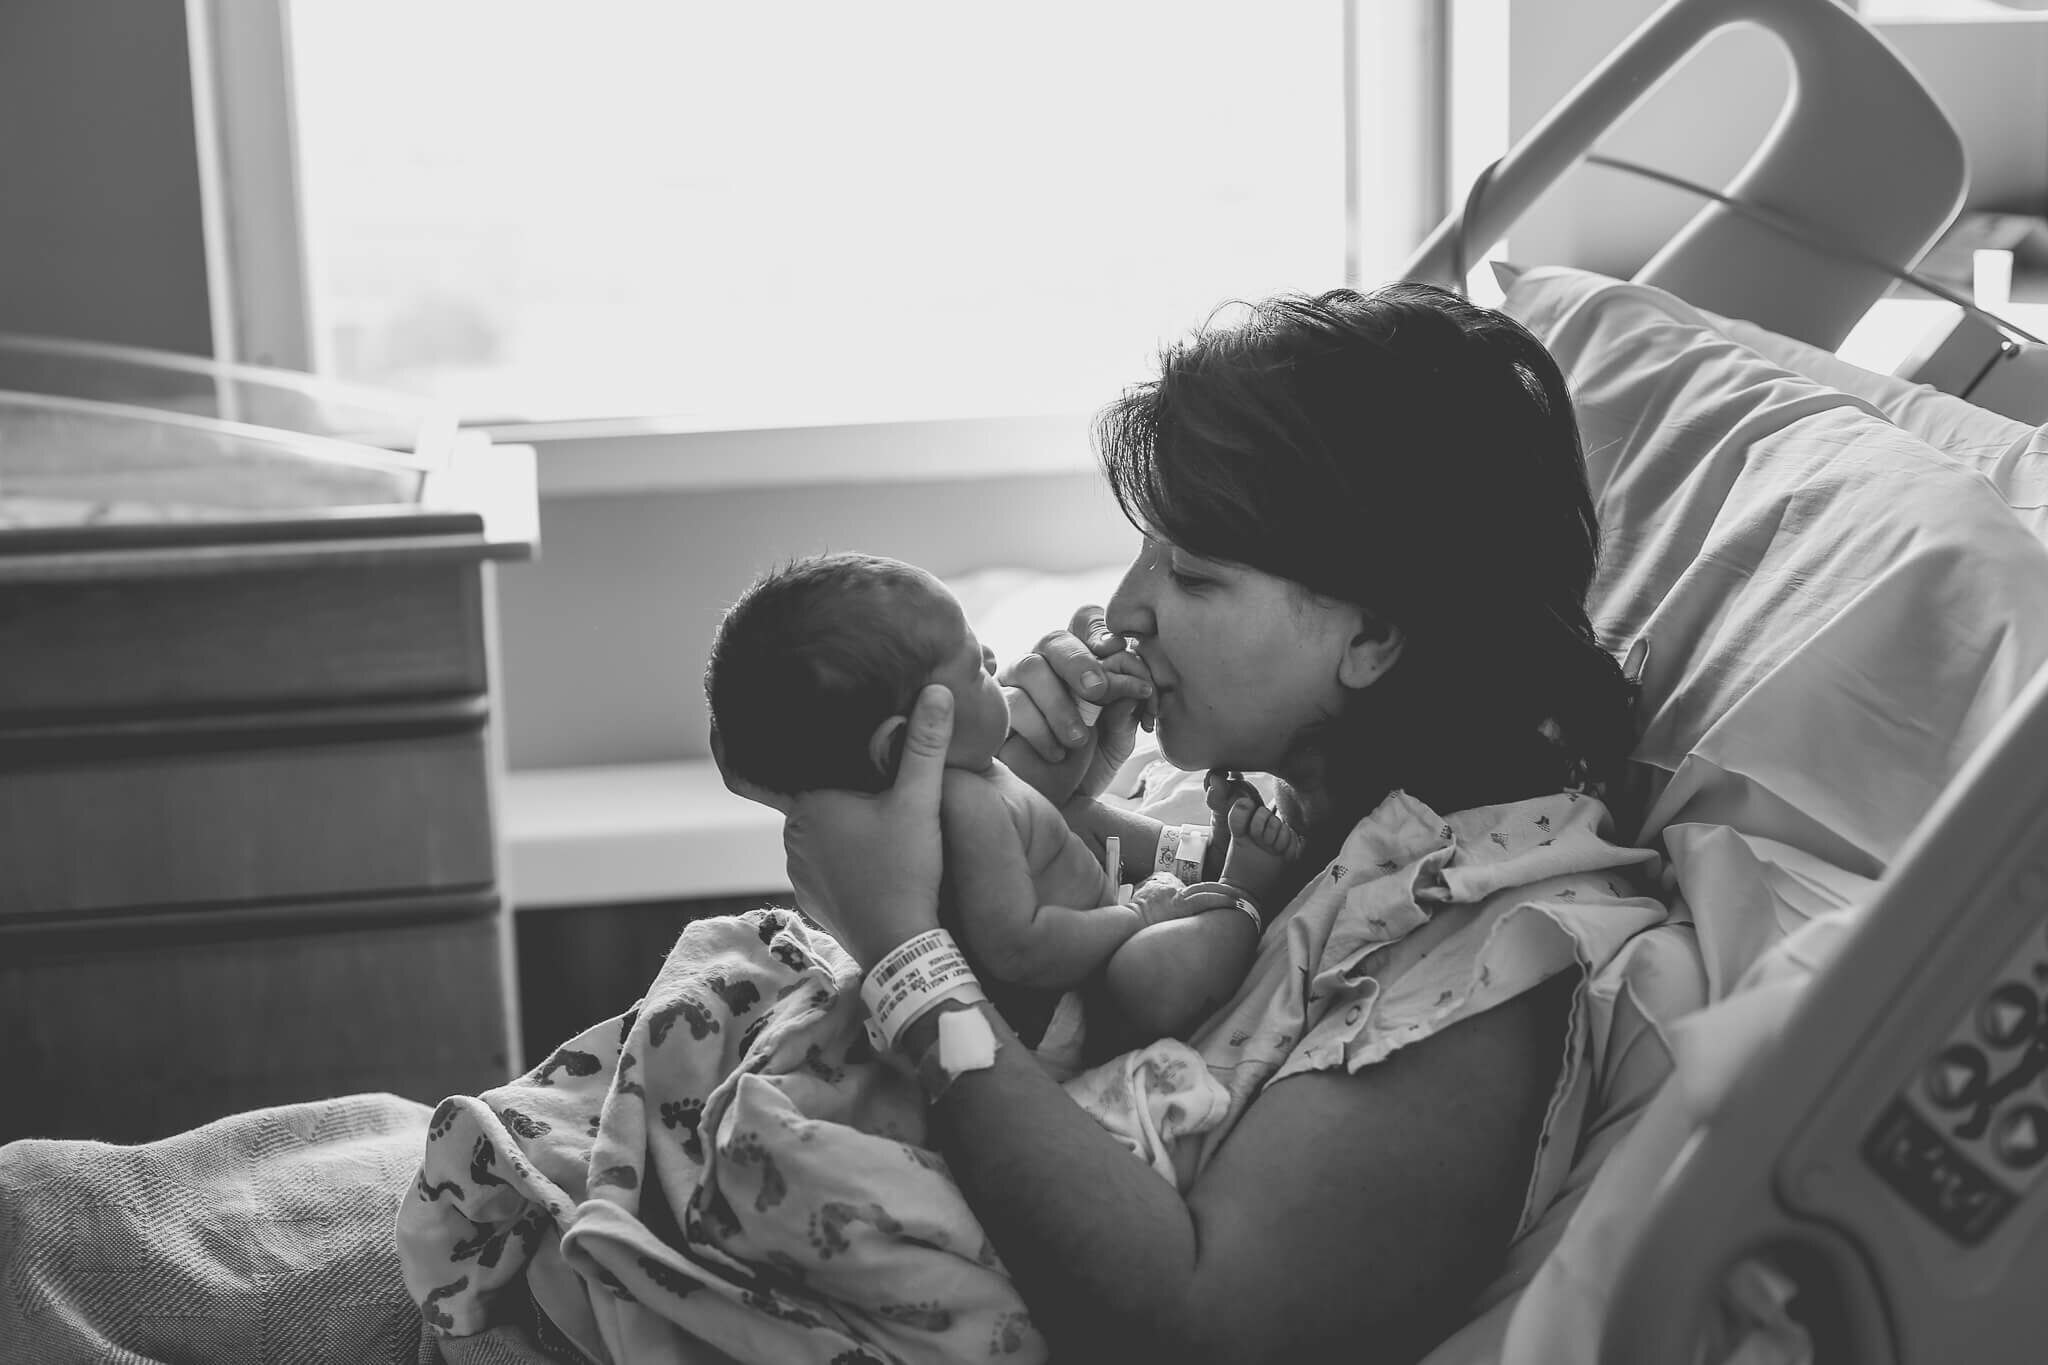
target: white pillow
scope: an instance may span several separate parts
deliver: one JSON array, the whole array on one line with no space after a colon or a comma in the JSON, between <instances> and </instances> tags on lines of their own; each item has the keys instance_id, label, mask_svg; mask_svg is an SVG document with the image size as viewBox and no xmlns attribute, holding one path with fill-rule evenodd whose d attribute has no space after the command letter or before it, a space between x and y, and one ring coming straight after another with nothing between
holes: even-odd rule
<instances>
[{"instance_id":1,"label":"white pillow","mask_svg":"<svg viewBox=\"0 0 2048 1365\"><path fill-rule=\"evenodd\" d=\"M2048 541L2048 429L2031 427L1925 385L1869 371L1809 344L1775 334L1744 320L1723 318L1700 310L1713 325L1771 361L1830 387L1867 399L1889 420L1945 453L1978 469L2037 537Z\"/></svg>"},{"instance_id":2,"label":"white pillow","mask_svg":"<svg viewBox=\"0 0 2048 1365\"><path fill-rule=\"evenodd\" d=\"M1517 278L1503 303L1555 353L1575 396L1606 543L1592 608L1605 642L1618 652L1640 634L1651 640L1638 759L1649 775L1640 838L1663 837L1683 889L1711 878L1715 904L1693 902L1716 998L1764 947L1823 907L1858 898L2048 653L2048 552L1970 458L1946 454L1887 421L1871 402L1795 374L1721 333L1704 314L1663 291L1572 270L1544 267Z\"/></svg>"}]
</instances>

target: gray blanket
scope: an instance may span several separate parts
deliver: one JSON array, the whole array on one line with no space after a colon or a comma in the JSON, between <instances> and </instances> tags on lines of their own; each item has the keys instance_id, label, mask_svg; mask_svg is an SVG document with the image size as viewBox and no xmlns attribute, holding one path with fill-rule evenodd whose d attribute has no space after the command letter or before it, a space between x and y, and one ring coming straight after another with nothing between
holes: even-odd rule
<instances>
[{"instance_id":1,"label":"gray blanket","mask_svg":"<svg viewBox=\"0 0 2048 1365\"><path fill-rule=\"evenodd\" d=\"M276 1362L280 1365L513 1365L582 1360L528 1305L489 1331L459 1340L436 1340L402 1283L392 1232L395 1211L418 1169L431 1113L425 1106L389 1095L363 1095L243 1113L155 1143L125 1148L90 1142L27 1140L0 1147L0 1357L10 1365L227 1365L232 1362Z\"/></svg>"}]
</instances>

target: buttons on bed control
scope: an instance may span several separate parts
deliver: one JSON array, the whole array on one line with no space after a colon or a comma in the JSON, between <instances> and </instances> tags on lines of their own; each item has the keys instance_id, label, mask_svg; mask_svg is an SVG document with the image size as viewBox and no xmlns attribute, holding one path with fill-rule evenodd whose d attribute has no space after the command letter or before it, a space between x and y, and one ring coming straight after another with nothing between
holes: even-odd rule
<instances>
[{"instance_id":1,"label":"buttons on bed control","mask_svg":"<svg viewBox=\"0 0 2048 1365\"><path fill-rule=\"evenodd\" d=\"M2040 1007L2033 994L2025 985L2017 982L2007 982L1997 987L1985 1000L1978 1010L1978 1028L1985 1041L1997 1049L2017 1046L2033 1034L2040 1020Z\"/></svg>"},{"instance_id":2,"label":"buttons on bed control","mask_svg":"<svg viewBox=\"0 0 2048 1365\"><path fill-rule=\"evenodd\" d=\"M1874 1170L1901 1198L1949 1235L1969 1245L1984 1240L2048 1171L2048 1006L2048 957L2041 932L2030 933L2004 970L1984 982L1982 994L1958 1011L1943 1043L1867 1134L1863 1154ZM2048 898L2048 874L2029 869L2015 890L2024 896L2030 874L2035 888Z\"/></svg>"},{"instance_id":3,"label":"buttons on bed control","mask_svg":"<svg viewBox=\"0 0 2048 1365\"><path fill-rule=\"evenodd\" d=\"M2048 1110L2037 1104L2023 1104L2005 1112L1992 1127L1991 1143L1994 1153L2009 1166L2025 1169L2038 1164L2048 1153Z\"/></svg>"},{"instance_id":4,"label":"buttons on bed control","mask_svg":"<svg viewBox=\"0 0 2048 1365\"><path fill-rule=\"evenodd\" d=\"M1974 1104L1989 1075L1989 1065L1983 1053L1973 1045L1959 1044L1944 1049L1929 1066L1923 1080L1929 1099L1938 1107L1945 1110L1964 1109Z\"/></svg>"}]
</instances>

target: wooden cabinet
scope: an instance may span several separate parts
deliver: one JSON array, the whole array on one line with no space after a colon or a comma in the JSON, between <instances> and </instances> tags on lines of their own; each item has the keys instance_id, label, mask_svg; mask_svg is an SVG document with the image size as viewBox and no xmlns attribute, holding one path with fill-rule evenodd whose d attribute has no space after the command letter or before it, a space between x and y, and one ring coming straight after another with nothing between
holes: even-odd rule
<instances>
[{"instance_id":1,"label":"wooden cabinet","mask_svg":"<svg viewBox=\"0 0 2048 1365\"><path fill-rule=\"evenodd\" d=\"M389 1090L427 1102L500 1083L519 1065L507 909L500 893L494 805L498 768L490 606L494 562L532 551L532 452L467 442L424 469L395 461L383 503L345 486L360 471L321 465L333 445L216 462L213 484L192 477L189 442L175 471L151 466L152 418L91 404L55 405L76 420L28 442L27 472L8 423L22 408L0 393L0 1040L10 1072L0 1136L80 1136L127 1142L162 1136L247 1107L356 1091ZM436 485L460 466L471 506ZM169 480L179 515L150 518ZM63 477L68 436L80 477ZM255 495L261 481L304 487Z\"/></svg>"}]
</instances>

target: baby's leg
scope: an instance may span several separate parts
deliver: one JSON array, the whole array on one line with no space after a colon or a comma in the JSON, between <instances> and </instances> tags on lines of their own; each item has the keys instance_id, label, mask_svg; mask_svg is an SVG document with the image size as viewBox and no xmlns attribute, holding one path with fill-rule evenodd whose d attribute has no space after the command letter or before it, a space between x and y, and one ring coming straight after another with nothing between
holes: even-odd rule
<instances>
[{"instance_id":1,"label":"baby's leg","mask_svg":"<svg viewBox=\"0 0 2048 1365\"><path fill-rule=\"evenodd\" d=\"M1270 902L1288 883L1289 865L1299 859L1305 847L1305 839L1243 783L1237 784L1248 789L1237 794L1224 815L1230 839L1220 879L1257 900L1268 915L1280 908Z\"/></svg>"},{"instance_id":2,"label":"baby's leg","mask_svg":"<svg viewBox=\"0 0 2048 1365\"><path fill-rule=\"evenodd\" d=\"M1212 769L1205 775L1204 786L1205 802L1212 815L1211 839L1204 877L1219 876L1230 847L1232 837L1229 821L1230 810L1238 799L1248 796L1255 802L1259 800L1257 790L1237 772L1221 769Z\"/></svg>"}]
</instances>

